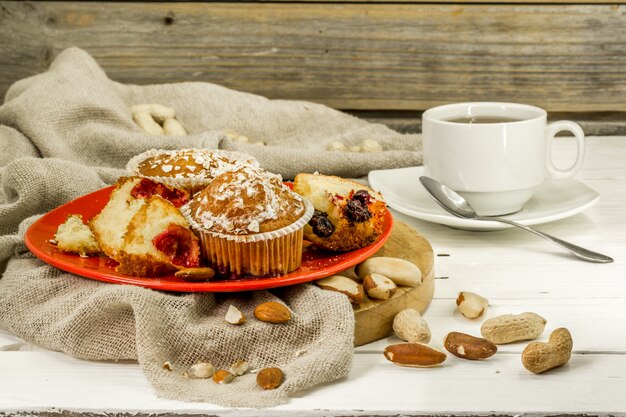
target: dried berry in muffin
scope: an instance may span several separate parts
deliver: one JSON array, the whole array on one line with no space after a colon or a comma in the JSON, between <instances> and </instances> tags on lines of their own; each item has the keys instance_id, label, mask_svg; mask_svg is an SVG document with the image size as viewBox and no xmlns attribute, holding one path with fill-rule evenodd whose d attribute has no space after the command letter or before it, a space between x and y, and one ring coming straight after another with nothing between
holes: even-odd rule
<instances>
[{"instance_id":1,"label":"dried berry in muffin","mask_svg":"<svg viewBox=\"0 0 626 417\"><path fill-rule=\"evenodd\" d=\"M372 215L368 208L369 193L364 190L360 190L349 197L344 209L346 218L351 222L355 223L359 223L367 221L370 219Z\"/></svg>"},{"instance_id":2,"label":"dried berry in muffin","mask_svg":"<svg viewBox=\"0 0 626 417\"><path fill-rule=\"evenodd\" d=\"M359 201L364 205L372 203L374 199L373 198L367 190L362 189L355 192L351 198Z\"/></svg>"},{"instance_id":3,"label":"dried berry in muffin","mask_svg":"<svg viewBox=\"0 0 626 417\"><path fill-rule=\"evenodd\" d=\"M318 210L314 210L313 216L308 224L312 227L312 230L314 234L320 237L329 237L335 231L335 227L332 223L328 217L326 213Z\"/></svg>"}]
</instances>

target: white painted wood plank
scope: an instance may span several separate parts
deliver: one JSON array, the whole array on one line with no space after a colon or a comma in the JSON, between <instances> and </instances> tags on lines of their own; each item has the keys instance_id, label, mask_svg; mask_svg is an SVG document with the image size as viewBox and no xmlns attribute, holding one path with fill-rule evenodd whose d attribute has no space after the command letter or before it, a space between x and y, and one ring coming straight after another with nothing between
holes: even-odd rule
<instances>
[{"instance_id":1,"label":"white painted wood plank","mask_svg":"<svg viewBox=\"0 0 626 417\"><path fill-rule=\"evenodd\" d=\"M285 405L269 409L247 410L226 409L206 403L187 403L156 398L137 364L117 364L80 361L58 353L46 352L12 352L0 355L0 366L3 376L0 380L0 409L6 412L63 411L135 413L208 413L227 416L234 415L282 416L311 415L380 415L413 413L426 414L458 413L469 414L500 413L541 415L551 413L572 413L625 414L626 404L622 395L626 390L626 355L574 355L568 365L542 375L534 375L523 369L518 355L499 354L484 362L472 362L450 357L442 367L427 369L400 368L386 361L381 354L355 354L353 368L347 380L339 383L322 386L302 394Z\"/></svg>"},{"instance_id":2,"label":"white painted wood plank","mask_svg":"<svg viewBox=\"0 0 626 417\"><path fill-rule=\"evenodd\" d=\"M436 278L445 278L436 280L435 298L455 298L459 291L466 290L488 293L494 298L510 299L519 298L561 299L566 298L626 298L626 258L626 238L616 237L599 242L600 238L594 239L569 238L568 234L550 230L554 235L614 256L616 262L609 264L594 264L581 261L562 252L542 240L522 231L485 232L490 235L460 234L453 236L447 230L428 231L413 221L406 219L411 224L417 227L431 243L436 253L445 253L451 256L436 256L434 269ZM608 228L600 231L599 235L611 232ZM572 222L572 226L576 227L577 223Z\"/></svg>"},{"instance_id":3,"label":"white painted wood plank","mask_svg":"<svg viewBox=\"0 0 626 417\"><path fill-rule=\"evenodd\" d=\"M606 179L613 180L625 178L624 161L626 161L626 137L622 136L616 136L612 137L588 137L586 140L586 150L585 159L581 170L576 177L590 183L590 179ZM556 162L564 164L567 161L571 162L573 158L575 146L572 141L567 140L565 141L559 140L554 143L553 150L553 154Z\"/></svg>"},{"instance_id":4,"label":"white painted wood plank","mask_svg":"<svg viewBox=\"0 0 626 417\"><path fill-rule=\"evenodd\" d=\"M342 407L346 410L366 408L371 414L394 413L444 414L455 413L505 413L510 414L579 413L592 410L596 413L626 411L626 402L616 394L626 391L626 382L622 368L626 363L624 356L592 355L576 355L566 367L539 376L531 374L523 368L518 355L503 354L492 357L490 361L477 363L450 357L441 369L424 369L400 368L387 362L381 355L357 355L350 383L321 389L321 394L332 391L333 402L324 406L332 410Z\"/></svg>"},{"instance_id":5,"label":"white painted wood plank","mask_svg":"<svg viewBox=\"0 0 626 417\"><path fill-rule=\"evenodd\" d=\"M545 299L626 297L626 258L626 237L620 229L626 227L617 223L599 231L598 236L613 232L613 236L600 242L601 238L583 239L579 236L569 237L569 233L543 228L555 235L608 254L616 258L613 264L591 264L573 258L546 242L522 231L483 232L479 234L454 230L438 225L424 225L416 220L398 216L402 220L416 227L431 243L436 254L447 254L451 256L436 256L434 270L436 279L435 298L454 298L462 290L490 293L492 298L540 298ZM580 223L572 220L571 227L577 227ZM610 231L617 228L617 232Z\"/></svg>"},{"instance_id":6,"label":"white painted wood plank","mask_svg":"<svg viewBox=\"0 0 626 417\"><path fill-rule=\"evenodd\" d=\"M485 318L470 320L459 314L453 299L434 299L423 316L427 321L432 334L431 345L442 349L443 341L448 332L457 331L480 336L480 327L484 320L502 314L517 314L527 311L535 312L546 318L547 324L540 341L548 340L550 332L559 327L565 327L569 329L574 340L574 351L581 353L626 353L626 310L626 299L596 299L590 300L580 299L545 300L521 299L490 300L490 305ZM403 341L395 336L390 337L356 348L356 352L372 352L381 353L387 345ZM499 351L520 354L529 341L497 346Z\"/></svg>"}]
</instances>

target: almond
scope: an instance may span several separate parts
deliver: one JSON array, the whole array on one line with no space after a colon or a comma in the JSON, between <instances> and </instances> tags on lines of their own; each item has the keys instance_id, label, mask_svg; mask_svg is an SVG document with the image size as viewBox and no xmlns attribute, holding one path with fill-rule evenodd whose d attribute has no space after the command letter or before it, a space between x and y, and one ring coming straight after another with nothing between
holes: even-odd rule
<instances>
[{"instance_id":1,"label":"almond","mask_svg":"<svg viewBox=\"0 0 626 417\"><path fill-rule=\"evenodd\" d=\"M363 281L363 288L369 297L381 300L387 300L396 292L397 288L396 284L391 279L379 274L373 273L364 276Z\"/></svg>"},{"instance_id":2,"label":"almond","mask_svg":"<svg viewBox=\"0 0 626 417\"><path fill-rule=\"evenodd\" d=\"M447 351L460 358L472 360L486 359L494 355L497 351L497 346L489 340L458 332L449 332L444 341L444 346Z\"/></svg>"},{"instance_id":3,"label":"almond","mask_svg":"<svg viewBox=\"0 0 626 417\"><path fill-rule=\"evenodd\" d=\"M316 281L316 284L323 289L339 292L347 296L352 304L358 305L364 301L365 294L362 286L353 280L347 277L338 275L333 275Z\"/></svg>"},{"instance_id":4,"label":"almond","mask_svg":"<svg viewBox=\"0 0 626 417\"><path fill-rule=\"evenodd\" d=\"M241 311L239 309L232 305L230 305L225 316L225 321L231 324L236 325L240 325L244 323L245 322L245 318Z\"/></svg>"},{"instance_id":5,"label":"almond","mask_svg":"<svg viewBox=\"0 0 626 417\"><path fill-rule=\"evenodd\" d=\"M278 387L282 384L284 377L283 372L279 368L275 367L271 367L269 368L265 368L260 370L257 374L256 380L258 385L263 389L267 390L274 389Z\"/></svg>"},{"instance_id":6,"label":"almond","mask_svg":"<svg viewBox=\"0 0 626 417\"><path fill-rule=\"evenodd\" d=\"M387 346L385 349L384 354L385 358L394 363L401 366L414 367L431 367L439 365L445 361L447 357L446 354L427 345L420 343L404 343Z\"/></svg>"},{"instance_id":7,"label":"almond","mask_svg":"<svg viewBox=\"0 0 626 417\"><path fill-rule=\"evenodd\" d=\"M207 281L215 276L215 272L212 268L208 267L201 267L197 268L186 268L178 270L175 274L175 276L181 279L188 281L196 282L201 281Z\"/></svg>"},{"instance_id":8,"label":"almond","mask_svg":"<svg viewBox=\"0 0 626 417\"><path fill-rule=\"evenodd\" d=\"M256 307L254 311L254 316L259 320L264 322L276 324L280 324L288 322L291 318L291 313L289 309L284 305L277 302L271 301L260 304Z\"/></svg>"}]
</instances>

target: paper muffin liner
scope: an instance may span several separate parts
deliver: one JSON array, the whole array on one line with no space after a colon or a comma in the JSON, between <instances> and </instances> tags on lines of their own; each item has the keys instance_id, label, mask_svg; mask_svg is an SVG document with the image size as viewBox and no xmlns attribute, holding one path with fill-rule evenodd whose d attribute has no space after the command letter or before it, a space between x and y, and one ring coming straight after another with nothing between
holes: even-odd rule
<instances>
[{"instance_id":1,"label":"paper muffin liner","mask_svg":"<svg viewBox=\"0 0 626 417\"><path fill-rule=\"evenodd\" d=\"M182 207L181 211L194 231L198 234L201 243L202 255L209 264L219 271L229 273L233 276L243 276L247 275L260 276L273 276L285 274L298 268L301 264L304 227L313 216L314 209L312 204L307 200L302 198L305 208L303 215L293 223L280 229L273 231L248 235L229 235L210 231L203 228L192 218L189 204Z\"/></svg>"},{"instance_id":2,"label":"paper muffin liner","mask_svg":"<svg viewBox=\"0 0 626 417\"><path fill-rule=\"evenodd\" d=\"M253 156L240 152L235 151L217 150L212 150L200 148L185 148L175 150L151 149L135 156L130 159L126 166L126 171L131 175L151 179L155 181L163 183L169 186L186 190L192 196L209 185L213 178L208 178L199 176L195 177L184 177L160 176L146 175L139 172L138 165L146 159L160 155L165 153L170 154L175 152L194 151L205 151L234 160L248 163L253 167L258 168L260 164Z\"/></svg>"}]
</instances>

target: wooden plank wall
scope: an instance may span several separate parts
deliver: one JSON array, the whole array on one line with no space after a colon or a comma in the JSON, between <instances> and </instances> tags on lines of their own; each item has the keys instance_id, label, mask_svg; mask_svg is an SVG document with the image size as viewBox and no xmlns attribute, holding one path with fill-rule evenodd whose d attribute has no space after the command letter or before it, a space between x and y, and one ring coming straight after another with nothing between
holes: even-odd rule
<instances>
[{"instance_id":1,"label":"wooden plank wall","mask_svg":"<svg viewBox=\"0 0 626 417\"><path fill-rule=\"evenodd\" d=\"M185 81L208 81L274 98L311 100L390 124L404 131L420 130L419 115L425 109L445 102L490 100L524 102L548 108L552 117L566 117L582 122L588 134L626 134L626 6L622 4L569 2L544 4L539 0L508 4L461 2L326 2L322 1L280 2L29 2L0 2L0 96L16 80L43 71L58 52L69 46L79 46L93 55L113 80L140 84Z\"/></svg>"}]
</instances>

